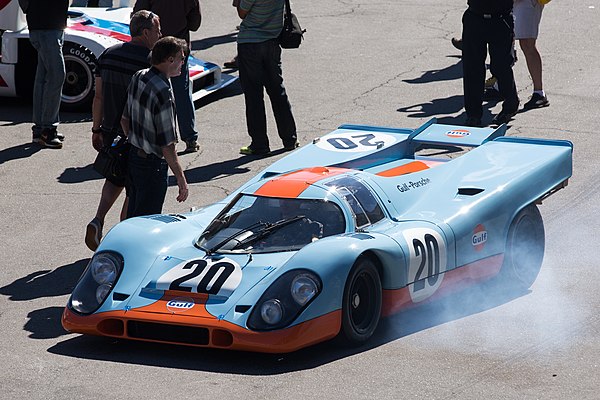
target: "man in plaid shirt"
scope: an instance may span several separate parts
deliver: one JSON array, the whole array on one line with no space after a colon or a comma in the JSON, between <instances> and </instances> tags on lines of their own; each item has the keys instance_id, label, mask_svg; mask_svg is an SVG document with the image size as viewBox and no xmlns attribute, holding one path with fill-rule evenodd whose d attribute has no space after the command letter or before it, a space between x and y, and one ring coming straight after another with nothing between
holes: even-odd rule
<instances>
[{"instance_id":1,"label":"man in plaid shirt","mask_svg":"<svg viewBox=\"0 0 600 400\"><path fill-rule=\"evenodd\" d=\"M156 42L152 50L152 67L138 72L134 75L128 89L128 97L121 121L122 128L132 146L128 162L130 185L130 196L127 217L156 214L161 213L167 189L168 172L167 165L171 169L177 181L179 191L176 201L183 202L188 198L188 186L176 153L175 145L177 140L174 97L169 78L180 75L182 65L187 55L187 45L184 40L172 37L165 37Z\"/></svg>"}]
</instances>

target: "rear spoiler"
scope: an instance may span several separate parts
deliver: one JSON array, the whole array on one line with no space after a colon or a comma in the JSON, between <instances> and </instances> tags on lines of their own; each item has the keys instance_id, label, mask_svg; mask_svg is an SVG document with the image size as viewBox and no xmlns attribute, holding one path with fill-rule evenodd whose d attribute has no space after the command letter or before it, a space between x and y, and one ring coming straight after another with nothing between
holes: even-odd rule
<instances>
[{"instance_id":1,"label":"rear spoiler","mask_svg":"<svg viewBox=\"0 0 600 400\"><path fill-rule=\"evenodd\" d=\"M445 125L437 124L436 118L432 118L420 127L416 129L410 134L409 139L415 148L419 145L437 145L467 147L477 147L500 136L504 136L507 130L506 124L502 124L497 129L489 128L479 128L454 125Z\"/></svg>"}]
</instances>

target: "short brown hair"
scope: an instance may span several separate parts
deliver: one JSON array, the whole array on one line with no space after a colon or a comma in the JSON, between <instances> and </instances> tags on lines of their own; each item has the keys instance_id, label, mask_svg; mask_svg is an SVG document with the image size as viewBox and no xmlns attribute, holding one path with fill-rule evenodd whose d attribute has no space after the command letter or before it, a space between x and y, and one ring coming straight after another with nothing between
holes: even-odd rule
<instances>
[{"instance_id":1,"label":"short brown hair","mask_svg":"<svg viewBox=\"0 0 600 400\"><path fill-rule=\"evenodd\" d=\"M158 40L154 45L152 49L151 56L151 61L152 65L156 65L160 64L164 62L170 57L176 57L182 50L187 56L188 52L188 48L187 43L185 40L173 37L174 36L167 36Z\"/></svg>"}]
</instances>

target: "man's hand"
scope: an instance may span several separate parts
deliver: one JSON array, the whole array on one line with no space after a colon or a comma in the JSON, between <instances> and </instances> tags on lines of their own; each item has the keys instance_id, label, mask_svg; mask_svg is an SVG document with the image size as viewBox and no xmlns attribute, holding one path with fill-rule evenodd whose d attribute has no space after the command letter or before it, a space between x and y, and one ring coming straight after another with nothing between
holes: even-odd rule
<instances>
[{"instance_id":1,"label":"man's hand","mask_svg":"<svg viewBox=\"0 0 600 400\"><path fill-rule=\"evenodd\" d=\"M101 133L92 133L92 145L95 150L99 152L100 152L103 147L104 143L103 142L103 137Z\"/></svg>"},{"instance_id":2,"label":"man's hand","mask_svg":"<svg viewBox=\"0 0 600 400\"><path fill-rule=\"evenodd\" d=\"M184 202L188 197L189 192L187 183L184 177L183 179L179 179L177 180L179 191L178 195L176 199L179 202Z\"/></svg>"}]
</instances>

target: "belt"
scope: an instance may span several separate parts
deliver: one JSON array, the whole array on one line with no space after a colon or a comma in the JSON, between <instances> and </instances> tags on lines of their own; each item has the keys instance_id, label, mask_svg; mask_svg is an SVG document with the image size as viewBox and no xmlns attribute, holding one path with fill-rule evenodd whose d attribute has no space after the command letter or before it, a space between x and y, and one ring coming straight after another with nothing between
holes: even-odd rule
<instances>
[{"instance_id":1,"label":"belt","mask_svg":"<svg viewBox=\"0 0 600 400\"><path fill-rule=\"evenodd\" d=\"M159 160L164 160L154 154L149 154L145 152L141 149L137 148L135 148L137 156L144 159Z\"/></svg>"},{"instance_id":2,"label":"belt","mask_svg":"<svg viewBox=\"0 0 600 400\"><path fill-rule=\"evenodd\" d=\"M470 6L467 10L467 11L477 16L481 17L485 19L499 18L510 15L513 11L509 11L501 13L486 13L475 10L471 7Z\"/></svg>"}]
</instances>

